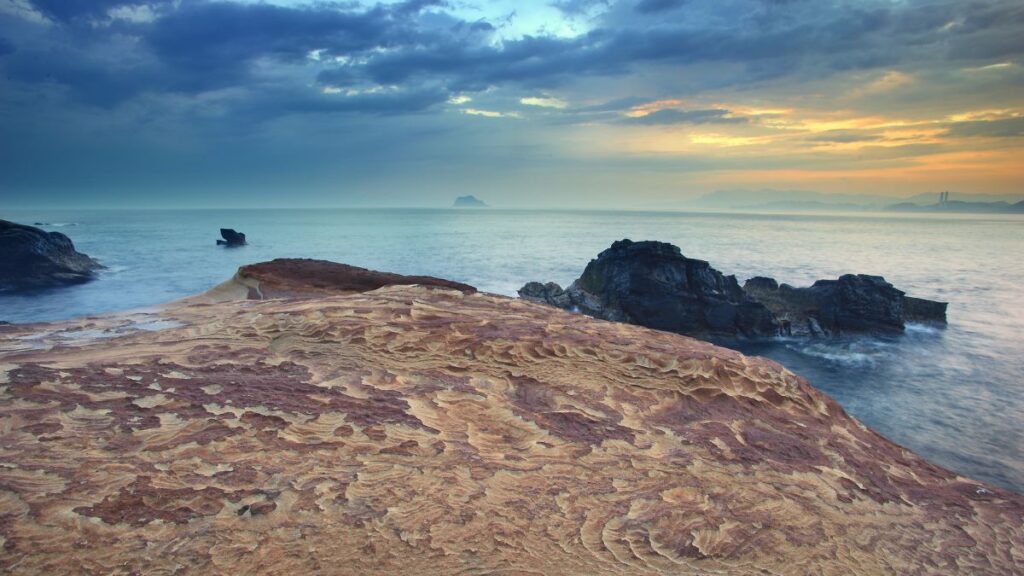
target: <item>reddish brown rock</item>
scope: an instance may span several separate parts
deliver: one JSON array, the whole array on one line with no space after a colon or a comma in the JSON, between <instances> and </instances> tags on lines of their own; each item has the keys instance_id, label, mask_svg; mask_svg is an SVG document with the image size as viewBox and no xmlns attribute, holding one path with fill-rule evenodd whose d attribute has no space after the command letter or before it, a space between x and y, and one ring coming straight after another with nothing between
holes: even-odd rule
<instances>
[{"instance_id":1,"label":"reddish brown rock","mask_svg":"<svg viewBox=\"0 0 1024 576\"><path fill-rule=\"evenodd\" d=\"M49 325L4 327L0 347L0 574L400 574L437 573L821 575L922 574L1009 575L1022 573L1024 497L956 475L923 460L859 424L829 398L777 364L669 333L592 319L524 301L433 286L390 285L374 272L323 272L305 260L295 281L282 274L292 265L258 265L247 281L281 295L293 290L302 298L266 300L182 301L158 313L174 327L159 331L132 330L133 316L114 316Z\"/></svg>"},{"instance_id":2,"label":"reddish brown rock","mask_svg":"<svg viewBox=\"0 0 1024 576\"><path fill-rule=\"evenodd\" d=\"M272 261L245 266L239 270L238 276L258 283L258 292L262 298L303 295L313 295L365 292L392 285L416 285L449 288L468 293L477 292L473 286L428 276L411 276L375 271L349 265L314 259L276 259Z\"/></svg>"}]
</instances>

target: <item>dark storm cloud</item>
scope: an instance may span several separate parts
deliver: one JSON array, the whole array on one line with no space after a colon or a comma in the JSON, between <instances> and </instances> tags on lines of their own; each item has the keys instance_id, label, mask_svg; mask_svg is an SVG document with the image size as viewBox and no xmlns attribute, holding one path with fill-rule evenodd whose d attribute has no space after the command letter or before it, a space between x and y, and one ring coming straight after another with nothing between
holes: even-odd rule
<instances>
[{"instance_id":1,"label":"dark storm cloud","mask_svg":"<svg viewBox=\"0 0 1024 576\"><path fill-rule=\"evenodd\" d=\"M399 89L376 92L365 92L348 95L330 94L294 89L282 89L266 91L252 96L238 104L237 114L253 121L286 113L291 114L338 113L355 112L380 115L396 115L422 112L446 101L449 97L448 92L437 88L416 88L414 89Z\"/></svg>"},{"instance_id":2,"label":"dark storm cloud","mask_svg":"<svg viewBox=\"0 0 1024 576\"><path fill-rule=\"evenodd\" d=\"M643 116L628 118L624 120L625 123L647 125L698 124L738 124L747 122L747 118L732 116L730 111L725 109L703 109L691 110L663 109L655 111Z\"/></svg>"},{"instance_id":3,"label":"dark storm cloud","mask_svg":"<svg viewBox=\"0 0 1024 576\"><path fill-rule=\"evenodd\" d=\"M143 40L173 76L173 87L183 91L196 92L239 84L249 78L252 64L261 59L269 59L285 63L303 63L311 50L324 50L326 55L356 54L392 43L393 39L410 31L396 30L391 14L379 8L363 12L342 11L326 6L289 8L265 4L246 5L227 2L214 2L189 5L155 21L144 33Z\"/></svg>"},{"instance_id":4,"label":"dark storm cloud","mask_svg":"<svg viewBox=\"0 0 1024 576\"><path fill-rule=\"evenodd\" d=\"M44 51L25 50L18 51L6 59L4 69L9 79L27 83L48 86L64 86L73 89L75 99L82 103L100 107L109 107L123 102L137 95L146 89L165 85L166 79L159 76L154 69L133 67L116 67L105 61L85 56L74 51L58 48Z\"/></svg>"},{"instance_id":5,"label":"dark storm cloud","mask_svg":"<svg viewBox=\"0 0 1024 576\"><path fill-rule=\"evenodd\" d=\"M685 4L688 0L640 0L636 5L636 11L640 13L647 14L662 12L674 9L680 7Z\"/></svg>"},{"instance_id":6,"label":"dark storm cloud","mask_svg":"<svg viewBox=\"0 0 1024 576\"><path fill-rule=\"evenodd\" d=\"M89 18L94 19L104 19L110 10L125 7L156 6L169 4L171 0L31 0L31 5L43 15L54 21L66 23L71 21Z\"/></svg>"},{"instance_id":7,"label":"dark storm cloud","mask_svg":"<svg viewBox=\"0 0 1024 576\"><path fill-rule=\"evenodd\" d=\"M214 90L280 88L283 82L294 88L399 86L408 94L447 90L449 94L483 91L494 87L555 88L584 76L624 75L645 66L707 64L738 65L729 82L738 85L786 76L819 77L840 71L895 66L935 66L946 60L982 61L1024 55L1018 32L1024 24L1024 6L1008 0L985 3L838 3L823 10L817 3L748 1L727 6L698 0L649 0L612 6L591 32L572 38L538 35L495 41L495 27L485 20L469 21L450 15L445 1L423 0L367 6L324 3L294 6L197 0L179 3L139 0L34 0L33 4L44 16L66 24L66 30L45 31L36 47L11 60L4 69L8 76L20 82L62 86L80 102L109 106L143 94L200 94ZM111 16L111 8L152 7L153 20L127 21ZM127 65L110 56L107 38L122 38L131 54ZM588 10L600 1L566 0L555 5L568 12ZM671 8L677 16L667 19L653 16ZM342 110L353 110L351 102L337 105ZM394 96L380 92L382 100Z\"/></svg>"}]
</instances>

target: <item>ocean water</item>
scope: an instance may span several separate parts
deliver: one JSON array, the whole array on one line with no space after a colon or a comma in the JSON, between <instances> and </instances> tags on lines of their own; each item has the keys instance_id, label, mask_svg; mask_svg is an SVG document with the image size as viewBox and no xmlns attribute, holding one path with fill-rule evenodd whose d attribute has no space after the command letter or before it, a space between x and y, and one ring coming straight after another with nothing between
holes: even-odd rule
<instances>
[{"instance_id":1,"label":"ocean water","mask_svg":"<svg viewBox=\"0 0 1024 576\"><path fill-rule=\"evenodd\" d=\"M203 291L230 277L240 265L280 257L321 258L398 273L432 275L469 283L485 291L509 295L528 280L571 282L596 254L620 238L661 240L679 245L685 255L710 261L716 268L741 280L763 274L797 286L851 272L881 275L913 296L949 301L949 327L910 326L904 335L888 338L857 338L828 341L787 340L723 341L719 343L779 361L840 402L849 412L891 439L956 472L1024 493L1024 259L1024 216L765 215L624 212L453 210L337 210L67 211L4 211L0 218L26 223L45 222L43 228L68 233L80 250L102 261L108 268L93 283L20 296L0 295L0 320L15 322L46 321L150 306ZM221 226L246 232L251 245L235 250L214 246Z\"/></svg>"}]
</instances>

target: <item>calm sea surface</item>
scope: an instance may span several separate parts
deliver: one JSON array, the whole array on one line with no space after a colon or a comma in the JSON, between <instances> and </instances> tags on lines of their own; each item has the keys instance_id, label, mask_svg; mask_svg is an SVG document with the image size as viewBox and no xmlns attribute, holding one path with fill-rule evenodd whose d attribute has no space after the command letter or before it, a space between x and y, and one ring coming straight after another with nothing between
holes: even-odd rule
<instances>
[{"instance_id":1,"label":"calm sea surface","mask_svg":"<svg viewBox=\"0 0 1024 576\"><path fill-rule=\"evenodd\" d=\"M719 270L743 279L763 274L797 286L849 272L879 274L911 295L948 301L950 326L944 330L912 325L903 337L818 341L722 342L730 347L776 359L837 399L849 412L893 440L956 472L1024 493L1024 218L1012 216L926 217L577 212L564 211L350 210L198 211L4 211L0 218L26 223L45 222L44 229L68 233L78 248L108 266L96 282L27 296L0 296L0 320L15 322L44 321L149 306L205 290L230 277L240 265L280 257L320 258L400 273L433 275L472 284L485 291L509 295L528 280L555 280L564 286L578 276L589 259L618 239L654 239L678 244L686 256L708 260ZM236 250L214 246L220 226L244 231L252 244Z\"/></svg>"}]
</instances>

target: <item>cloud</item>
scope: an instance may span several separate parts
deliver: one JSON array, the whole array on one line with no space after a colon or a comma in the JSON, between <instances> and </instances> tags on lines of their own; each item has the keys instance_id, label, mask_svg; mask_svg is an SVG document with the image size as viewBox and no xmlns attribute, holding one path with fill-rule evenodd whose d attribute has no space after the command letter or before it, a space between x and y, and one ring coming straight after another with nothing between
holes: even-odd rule
<instances>
[{"instance_id":1,"label":"cloud","mask_svg":"<svg viewBox=\"0 0 1024 576\"><path fill-rule=\"evenodd\" d=\"M522 105L546 108L564 109L568 107L568 103L561 99L550 97L525 97L518 100Z\"/></svg>"},{"instance_id":2,"label":"cloud","mask_svg":"<svg viewBox=\"0 0 1024 576\"><path fill-rule=\"evenodd\" d=\"M991 120L982 120L959 122L952 124L947 131L947 135L955 137L974 137L1009 138L1024 137L1024 115L1015 117Z\"/></svg>"},{"instance_id":3,"label":"cloud","mask_svg":"<svg viewBox=\"0 0 1024 576\"><path fill-rule=\"evenodd\" d=\"M685 4L688 0L641 0L637 3L635 8L638 13L649 14L662 12L679 8Z\"/></svg>"},{"instance_id":4,"label":"cloud","mask_svg":"<svg viewBox=\"0 0 1024 576\"><path fill-rule=\"evenodd\" d=\"M465 108L461 110L465 114L473 116L478 116L490 118L520 118L521 116L515 112L505 112L473 108Z\"/></svg>"},{"instance_id":5,"label":"cloud","mask_svg":"<svg viewBox=\"0 0 1024 576\"><path fill-rule=\"evenodd\" d=\"M60 23L69 23L77 20L90 19L106 20L111 11L124 8L157 7L168 5L172 0L31 0L32 7L52 21Z\"/></svg>"},{"instance_id":6,"label":"cloud","mask_svg":"<svg viewBox=\"0 0 1024 576\"><path fill-rule=\"evenodd\" d=\"M807 138L808 141L815 142L845 144L867 142L873 142L883 140L882 136L870 133L846 130L830 130L825 132L812 135Z\"/></svg>"},{"instance_id":7,"label":"cloud","mask_svg":"<svg viewBox=\"0 0 1024 576\"><path fill-rule=\"evenodd\" d=\"M630 117L622 120L626 123L648 125L695 124L736 124L745 123L749 120L741 116L735 116L727 109L706 109L684 110L665 108L642 115Z\"/></svg>"},{"instance_id":8,"label":"cloud","mask_svg":"<svg viewBox=\"0 0 1024 576\"><path fill-rule=\"evenodd\" d=\"M941 150L1013 146L1020 132L1021 98L1024 8L1019 0L839 0L823 3L795 0L554 0L550 3L359 0L15 0L13 10L0 2L0 107L20 128L0 134L0 180L18 166L44 166L53 158L67 158L98 183L123 164L159 166L160 153L180 153L180 167L197 157L210 158L206 171L217 172L216 156L232 157L221 173L226 182L248 166L246 158L304 157L294 162L310 167L313 158L363 167L371 157L388 163L414 127L423 129L417 167L441 157L440 132L455 164L473 156L473 170L498 169L512 164L510 150L558 163L597 154L602 166L625 150L624 167L653 149L659 157L692 155L687 166L704 171L731 161L736 171L757 152L782 168L789 160L812 172L827 161L892 162ZM709 126L684 139L670 131L627 129L631 126ZM151 165L132 161L139 140L153 147ZM18 182L45 181L44 170L21 168ZM999 116L953 117L964 110L1002 110ZM517 122L484 121L488 118L519 117ZM110 155L90 164L101 148ZM509 23L509 5L519 10ZM366 145L372 134L387 135Z\"/></svg>"},{"instance_id":9,"label":"cloud","mask_svg":"<svg viewBox=\"0 0 1024 576\"><path fill-rule=\"evenodd\" d=\"M611 0L555 0L549 4L569 16L577 16L589 14L596 8L606 8L611 4Z\"/></svg>"},{"instance_id":10,"label":"cloud","mask_svg":"<svg viewBox=\"0 0 1024 576\"><path fill-rule=\"evenodd\" d=\"M33 0L33 6L52 19L68 24L67 33L54 32L35 50L36 72L26 72L27 59L13 65L19 81L61 84L84 102L116 104L144 93L197 94L224 89L285 83L346 87L408 84L410 89L435 88L456 94L478 92L497 87L526 92L565 86L587 77L616 78L657 66L719 65L730 74L716 74L716 86L752 84L782 77L822 77L849 70L905 65L909 72L889 72L869 88L879 90L906 84L915 66L938 65L946 58L1010 60L1023 52L1017 31L1024 20L1024 10L1007 0L982 5L948 2L926 7L915 0L898 5L885 2L839 3L823 11L811 3L741 0L726 4L702 0L645 0L612 4L587 32L570 37L539 34L497 39L495 26L486 20L461 18L449 3L433 0L368 5L325 3L290 5L199 0L173 3L165 0ZM107 46L114 39L130 51L131 66L113 63ZM153 8L152 19L140 21L118 19L117 9ZM604 3L581 0L555 4L564 11L588 10ZM647 15L671 9L680 11L680 18L651 20ZM102 30L81 23L89 18L111 20ZM942 32L947 22L961 23Z\"/></svg>"}]
</instances>

